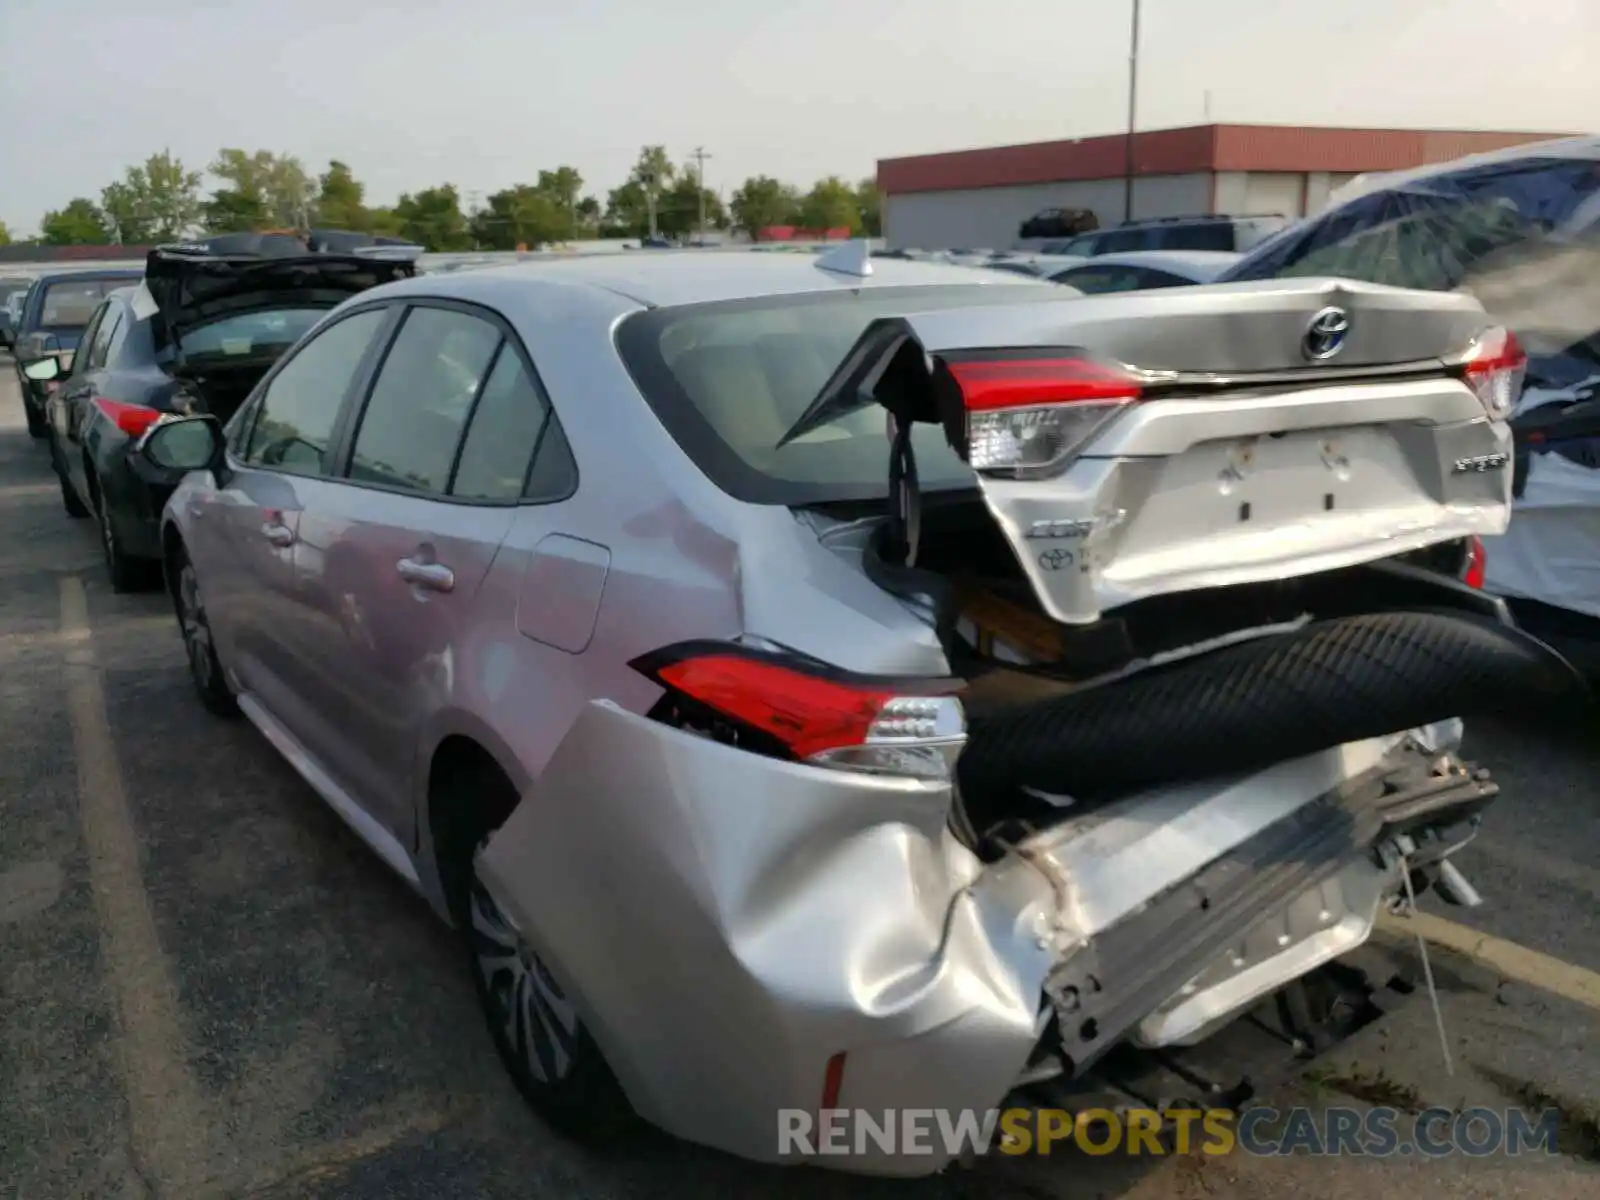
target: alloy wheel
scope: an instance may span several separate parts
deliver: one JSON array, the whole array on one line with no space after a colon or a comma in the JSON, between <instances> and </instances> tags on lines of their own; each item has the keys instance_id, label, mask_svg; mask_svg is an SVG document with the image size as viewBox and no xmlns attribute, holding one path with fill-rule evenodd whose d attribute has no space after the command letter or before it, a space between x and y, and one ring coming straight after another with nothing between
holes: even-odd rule
<instances>
[{"instance_id":1,"label":"alloy wheel","mask_svg":"<svg viewBox=\"0 0 1600 1200\"><path fill-rule=\"evenodd\" d=\"M182 636L191 668L197 684L203 689L212 683L212 667L213 661L211 636L199 592L198 583L193 566L185 562L180 573L178 584L178 610Z\"/></svg>"},{"instance_id":2,"label":"alloy wheel","mask_svg":"<svg viewBox=\"0 0 1600 1200\"><path fill-rule=\"evenodd\" d=\"M475 962L507 1046L521 1058L532 1078L541 1083L555 1083L570 1073L579 1034L577 1014L544 964L481 884L474 869L470 897L471 937Z\"/></svg>"}]
</instances>

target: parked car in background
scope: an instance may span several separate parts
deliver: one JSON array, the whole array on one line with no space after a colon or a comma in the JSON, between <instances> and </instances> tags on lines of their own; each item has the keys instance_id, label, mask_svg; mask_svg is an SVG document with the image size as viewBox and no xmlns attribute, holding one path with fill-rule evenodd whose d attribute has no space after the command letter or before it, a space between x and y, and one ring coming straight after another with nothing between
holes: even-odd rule
<instances>
[{"instance_id":1,"label":"parked car in background","mask_svg":"<svg viewBox=\"0 0 1600 1200\"><path fill-rule=\"evenodd\" d=\"M1047 279L1052 275L1088 261L1080 256L1014 253L1004 257L997 257L983 264L991 269L1038 279Z\"/></svg>"},{"instance_id":2,"label":"parked car in background","mask_svg":"<svg viewBox=\"0 0 1600 1200\"><path fill-rule=\"evenodd\" d=\"M1099 228L1099 221L1093 211L1085 208L1046 208L1021 223L1018 237L1025 240L1040 238L1068 238Z\"/></svg>"},{"instance_id":3,"label":"parked car in background","mask_svg":"<svg viewBox=\"0 0 1600 1200\"><path fill-rule=\"evenodd\" d=\"M1051 282L1068 285L1088 295L1210 283L1239 261L1241 256L1235 253L1216 251L1153 250L1100 255L1046 275Z\"/></svg>"},{"instance_id":4,"label":"parked car in background","mask_svg":"<svg viewBox=\"0 0 1600 1200\"><path fill-rule=\"evenodd\" d=\"M147 470L180 483L165 509L159 542L198 697L214 713L243 712L363 839L456 926L494 1044L526 1097L559 1129L604 1140L635 1113L677 1135L761 1160L785 1155L773 1125L781 1109L990 1109L1028 1079L1093 1080L1105 1054L1130 1040L1175 1054L1254 1005L1314 1044L1364 1004L1358 972L1330 973L1275 1004L1276 991L1366 938L1386 900L1433 881L1495 789L1457 761L1450 717L1528 701L1549 657L1498 623L1496 604L1457 577L1475 562L1472 535L1505 527L1506 477L1437 472L1439 461L1501 448L1509 363L1473 301L1370 288L1344 293L1349 330L1325 329L1328 283L1095 297L991 272L878 258L857 242L825 254L623 255L416 277L352 297L277 361L231 421L179 416L153 425L138 452ZM948 1162L933 1151L814 1160L860 1170L926 1175Z\"/></svg>"},{"instance_id":5,"label":"parked car in background","mask_svg":"<svg viewBox=\"0 0 1600 1200\"><path fill-rule=\"evenodd\" d=\"M47 359L56 361L75 352L88 321L108 293L137 281L143 273L138 269L80 270L43 273L35 279L26 294L14 336L13 354L29 433L36 438L45 438L48 428L45 409L52 373L30 372L29 368Z\"/></svg>"},{"instance_id":6,"label":"parked car in background","mask_svg":"<svg viewBox=\"0 0 1600 1200\"><path fill-rule=\"evenodd\" d=\"M1289 225L1288 218L1280 216L1241 216L1207 215L1203 216L1178 216L1128 222L1074 238L1059 247L1058 253L1088 257L1109 253L1149 250L1203 250L1245 253Z\"/></svg>"},{"instance_id":7,"label":"parked car in background","mask_svg":"<svg viewBox=\"0 0 1600 1200\"><path fill-rule=\"evenodd\" d=\"M0 276L0 349L10 350L14 340L15 323L20 315L22 302L32 281L32 277L16 276Z\"/></svg>"},{"instance_id":8,"label":"parked car in background","mask_svg":"<svg viewBox=\"0 0 1600 1200\"><path fill-rule=\"evenodd\" d=\"M1371 178L1345 200L1258 248L1223 276L1228 281L1334 276L1400 287L1469 292L1516 335L1527 355L1526 385L1513 422L1516 519L1490 546L1487 586L1508 598L1527 628L1558 643L1593 673L1600 675L1600 328L1600 137L1581 137L1523 146Z\"/></svg>"},{"instance_id":9,"label":"parked car in background","mask_svg":"<svg viewBox=\"0 0 1600 1200\"><path fill-rule=\"evenodd\" d=\"M33 381L55 384L47 405L49 450L69 516L96 517L113 590L126 591L159 577L159 516L171 490L162 480L143 479L129 453L144 432L167 415L209 413L225 423L275 361L332 307L359 291L413 274L412 261L380 246L368 255L347 239L345 252L316 253L296 237L231 235L217 239L156 249L149 254L142 285L111 291L91 313L69 370L48 357L27 368Z\"/></svg>"}]
</instances>

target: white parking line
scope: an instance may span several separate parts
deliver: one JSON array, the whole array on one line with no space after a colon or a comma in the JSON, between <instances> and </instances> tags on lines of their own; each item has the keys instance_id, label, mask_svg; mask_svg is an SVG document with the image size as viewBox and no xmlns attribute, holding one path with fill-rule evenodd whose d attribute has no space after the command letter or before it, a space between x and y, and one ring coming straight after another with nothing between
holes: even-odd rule
<instances>
[{"instance_id":1,"label":"white parking line","mask_svg":"<svg viewBox=\"0 0 1600 1200\"><path fill-rule=\"evenodd\" d=\"M1409 940L1419 934L1429 943L1459 954L1498 973L1504 978L1528 985L1600 1012L1600 974L1582 967L1426 912L1418 912L1406 917L1384 917L1381 923L1386 929Z\"/></svg>"},{"instance_id":2,"label":"white parking line","mask_svg":"<svg viewBox=\"0 0 1600 1200\"><path fill-rule=\"evenodd\" d=\"M140 865L139 845L107 716L101 676L95 655L82 580L72 575L60 580L61 640L66 647L69 712L78 772L79 814L98 919L104 968L121 1030L116 1053L129 1114L134 1153L158 1195L186 1195L206 1177L212 1143L200 1086L190 1070L175 980L167 964Z\"/></svg>"}]
</instances>

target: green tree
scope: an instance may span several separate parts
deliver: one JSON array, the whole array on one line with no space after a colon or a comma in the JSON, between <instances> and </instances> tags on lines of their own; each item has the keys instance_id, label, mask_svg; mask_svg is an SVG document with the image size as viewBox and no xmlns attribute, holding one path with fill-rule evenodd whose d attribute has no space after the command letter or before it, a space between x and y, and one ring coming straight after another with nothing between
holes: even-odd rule
<instances>
[{"instance_id":1,"label":"green tree","mask_svg":"<svg viewBox=\"0 0 1600 1200\"><path fill-rule=\"evenodd\" d=\"M264 198L258 193L229 188L216 190L204 204L202 210L204 223L208 231L217 233L232 232L247 232L269 228L272 224Z\"/></svg>"},{"instance_id":2,"label":"green tree","mask_svg":"<svg viewBox=\"0 0 1600 1200\"><path fill-rule=\"evenodd\" d=\"M367 232L384 236L398 237L403 236L403 222L394 208L384 207L369 209L367 215Z\"/></svg>"},{"instance_id":3,"label":"green tree","mask_svg":"<svg viewBox=\"0 0 1600 1200\"><path fill-rule=\"evenodd\" d=\"M602 229L602 233L611 236L645 236L649 231L650 201L644 185L636 180L631 179L620 186L609 191L606 204Z\"/></svg>"},{"instance_id":4,"label":"green tree","mask_svg":"<svg viewBox=\"0 0 1600 1200\"><path fill-rule=\"evenodd\" d=\"M549 198L566 217L566 228L560 237L569 239L576 234L578 223L578 206L584 181L580 173L573 167L561 166L552 171L539 171L535 189L541 194Z\"/></svg>"},{"instance_id":5,"label":"green tree","mask_svg":"<svg viewBox=\"0 0 1600 1200\"><path fill-rule=\"evenodd\" d=\"M394 208L401 235L433 252L450 252L470 249L472 241L466 218L462 211L459 192L454 185L445 184L401 196Z\"/></svg>"},{"instance_id":6,"label":"green tree","mask_svg":"<svg viewBox=\"0 0 1600 1200\"><path fill-rule=\"evenodd\" d=\"M522 244L530 246L561 240L570 235L572 218L564 204L547 189L537 185L518 185L489 195L484 208L473 214L470 223L473 239L482 249L511 250Z\"/></svg>"},{"instance_id":7,"label":"green tree","mask_svg":"<svg viewBox=\"0 0 1600 1200\"><path fill-rule=\"evenodd\" d=\"M202 216L201 173L189 170L167 150L148 157L142 165L126 168L123 179L109 185L102 191L100 209L104 214L112 236L120 243L131 244L173 240L187 236Z\"/></svg>"},{"instance_id":8,"label":"green tree","mask_svg":"<svg viewBox=\"0 0 1600 1200\"><path fill-rule=\"evenodd\" d=\"M769 176L758 176L747 179L731 196L729 205L735 227L755 237L763 228L798 223L800 201L794 189Z\"/></svg>"},{"instance_id":9,"label":"green tree","mask_svg":"<svg viewBox=\"0 0 1600 1200\"><path fill-rule=\"evenodd\" d=\"M658 202L658 229L667 236L685 235L698 230L701 206L703 200L707 228L720 228L726 225L726 217L721 200L715 193L702 187L694 171L684 171L673 184L663 192Z\"/></svg>"},{"instance_id":10,"label":"green tree","mask_svg":"<svg viewBox=\"0 0 1600 1200\"><path fill-rule=\"evenodd\" d=\"M221 212L245 213L259 209L262 215L259 227L300 228L309 224L315 183L297 158L262 150L250 152L235 148L222 148L208 169L212 175L224 181L227 186L215 193L213 199L228 193L235 194L222 202Z\"/></svg>"},{"instance_id":11,"label":"green tree","mask_svg":"<svg viewBox=\"0 0 1600 1200\"><path fill-rule=\"evenodd\" d=\"M370 222L370 215L364 203L364 186L354 178L350 166L338 160L331 160L326 171L319 178L315 210L317 223L327 228L366 231Z\"/></svg>"},{"instance_id":12,"label":"green tree","mask_svg":"<svg viewBox=\"0 0 1600 1200\"><path fill-rule=\"evenodd\" d=\"M882 237L882 210L883 196L877 185L875 178L867 178L859 182L856 187L857 207L861 215L862 233L868 237Z\"/></svg>"},{"instance_id":13,"label":"green tree","mask_svg":"<svg viewBox=\"0 0 1600 1200\"><path fill-rule=\"evenodd\" d=\"M836 176L830 176L817 182L802 200L800 206L800 224L807 229L820 231L846 227L853 234L859 234L863 226L857 190Z\"/></svg>"},{"instance_id":14,"label":"green tree","mask_svg":"<svg viewBox=\"0 0 1600 1200\"><path fill-rule=\"evenodd\" d=\"M50 245L104 244L110 241L106 217L91 199L80 197L70 201L62 210L47 212L41 222L41 240Z\"/></svg>"},{"instance_id":15,"label":"green tree","mask_svg":"<svg viewBox=\"0 0 1600 1200\"><path fill-rule=\"evenodd\" d=\"M586 196L579 200L576 206L576 211L579 223L584 229L593 229L598 227L602 217L602 208L599 201L594 196Z\"/></svg>"},{"instance_id":16,"label":"green tree","mask_svg":"<svg viewBox=\"0 0 1600 1200\"><path fill-rule=\"evenodd\" d=\"M9 230L3 221L0 221L0 246L10 245L13 239Z\"/></svg>"}]
</instances>

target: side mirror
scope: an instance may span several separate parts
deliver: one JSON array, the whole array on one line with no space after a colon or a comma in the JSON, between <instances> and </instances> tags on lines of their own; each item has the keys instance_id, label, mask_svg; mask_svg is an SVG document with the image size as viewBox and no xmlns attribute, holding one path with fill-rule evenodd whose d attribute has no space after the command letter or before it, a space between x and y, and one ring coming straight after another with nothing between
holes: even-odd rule
<instances>
[{"instance_id":1,"label":"side mirror","mask_svg":"<svg viewBox=\"0 0 1600 1200\"><path fill-rule=\"evenodd\" d=\"M60 360L56 357L52 356L39 359L26 364L23 368L23 375L29 380L35 382L47 382L55 380L62 374Z\"/></svg>"},{"instance_id":2,"label":"side mirror","mask_svg":"<svg viewBox=\"0 0 1600 1200\"><path fill-rule=\"evenodd\" d=\"M138 444L138 453L146 462L163 471L184 472L220 467L224 459L225 441L222 429L213 416L206 416L161 420L148 430Z\"/></svg>"}]
</instances>

